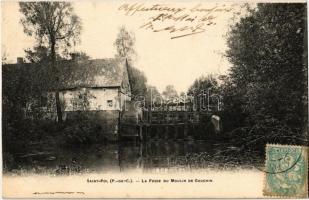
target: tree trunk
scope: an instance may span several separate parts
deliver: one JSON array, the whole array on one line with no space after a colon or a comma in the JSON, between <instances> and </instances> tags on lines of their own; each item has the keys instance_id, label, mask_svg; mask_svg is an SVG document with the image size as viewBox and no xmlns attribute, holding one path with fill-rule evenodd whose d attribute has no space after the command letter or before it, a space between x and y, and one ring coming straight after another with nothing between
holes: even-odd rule
<instances>
[{"instance_id":1,"label":"tree trunk","mask_svg":"<svg viewBox=\"0 0 309 200\"><path fill-rule=\"evenodd\" d=\"M60 122L64 121L62 119L62 112L61 108L60 99L59 91L57 90L55 95L56 97L56 106L57 114L58 122L62 123Z\"/></svg>"},{"instance_id":2,"label":"tree trunk","mask_svg":"<svg viewBox=\"0 0 309 200\"><path fill-rule=\"evenodd\" d=\"M56 43L54 38L52 36L51 41L51 58L52 66L54 70L53 70L55 74L56 78L56 84L55 82L56 88L55 86L56 91L55 93L56 107L58 122L61 123L62 123L62 114L60 98L59 91L59 74L58 67L56 65L56 60L55 43Z\"/></svg>"}]
</instances>

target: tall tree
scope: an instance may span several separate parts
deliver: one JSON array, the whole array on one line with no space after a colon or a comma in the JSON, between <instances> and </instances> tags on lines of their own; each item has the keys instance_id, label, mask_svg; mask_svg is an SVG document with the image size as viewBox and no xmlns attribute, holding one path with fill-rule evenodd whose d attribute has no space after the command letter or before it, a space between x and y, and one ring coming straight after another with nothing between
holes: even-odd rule
<instances>
[{"instance_id":1,"label":"tall tree","mask_svg":"<svg viewBox=\"0 0 309 200\"><path fill-rule=\"evenodd\" d=\"M233 65L230 72L230 82L233 87L237 89L237 93L242 97L237 99L241 105L243 112L248 114L247 120L249 124L254 124L260 127L265 127L265 123L272 123L277 122L293 128L302 128L306 117L307 99L307 49L306 4L296 3L294 4L288 3L282 4L258 4L257 9L250 11L250 15L242 19L232 27L228 36L228 47L227 56L229 60Z\"/></svg>"},{"instance_id":2,"label":"tall tree","mask_svg":"<svg viewBox=\"0 0 309 200\"><path fill-rule=\"evenodd\" d=\"M133 96L145 96L145 95L147 91L147 79L144 73L138 69L133 67L129 67L130 81L131 88L131 92Z\"/></svg>"},{"instance_id":3,"label":"tall tree","mask_svg":"<svg viewBox=\"0 0 309 200\"><path fill-rule=\"evenodd\" d=\"M218 83L214 76L210 74L211 75L206 76L202 76L196 79L193 84L189 87L188 93L189 95L202 94L203 92L207 92L208 90L212 90L212 92L216 92L218 85Z\"/></svg>"},{"instance_id":4,"label":"tall tree","mask_svg":"<svg viewBox=\"0 0 309 200\"><path fill-rule=\"evenodd\" d=\"M24 17L20 20L23 25L25 33L30 36L34 36L39 44L47 45L50 50L50 60L52 64L53 70L53 75L55 75L56 81L56 89L59 81L59 70L56 63L57 58L56 57L57 50L59 50L62 46L62 50L66 51L68 47L74 45L79 39L81 28L81 24L80 20L78 16L74 14L72 5L68 2L19 2L20 11ZM58 119L60 123L62 120L62 113L58 88L56 94L56 107Z\"/></svg>"},{"instance_id":5,"label":"tall tree","mask_svg":"<svg viewBox=\"0 0 309 200\"><path fill-rule=\"evenodd\" d=\"M123 25L121 28L120 26L119 32L117 36L116 40L114 43L115 46L117 51L116 57L123 57L132 60L133 58L136 54L134 44L135 46L135 38L134 34L129 32Z\"/></svg>"},{"instance_id":6,"label":"tall tree","mask_svg":"<svg viewBox=\"0 0 309 200\"><path fill-rule=\"evenodd\" d=\"M193 97L196 104L198 110L206 110L206 109L210 110L211 108L215 108L217 109L220 102L220 98L218 92L218 83L215 77L211 74L207 76L202 76L196 79L193 84L189 87L188 91L188 95Z\"/></svg>"},{"instance_id":7,"label":"tall tree","mask_svg":"<svg viewBox=\"0 0 309 200\"><path fill-rule=\"evenodd\" d=\"M127 59L128 63L130 63L128 66L128 70L131 88L132 93L133 97L135 97L146 96L147 88L147 79L143 72L136 68L132 66L135 55L136 57L135 44L135 38L134 34L130 32L123 26L119 28L119 32L115 41L114 44L116 48L117 52L116 57L125 58Z\"/></svg>"},{"instance_id":8,"label":"tall tree","mask_svg":"<svg viewBox=\"0 0 309 200\"><path fill-rule=\"evenodd\" d=\"M165 89L162 93L164 100L172 102L171 101L177 100L178 96L178 94L176 90L173 85L167 85Z\"/></svg>"}]
</instances>

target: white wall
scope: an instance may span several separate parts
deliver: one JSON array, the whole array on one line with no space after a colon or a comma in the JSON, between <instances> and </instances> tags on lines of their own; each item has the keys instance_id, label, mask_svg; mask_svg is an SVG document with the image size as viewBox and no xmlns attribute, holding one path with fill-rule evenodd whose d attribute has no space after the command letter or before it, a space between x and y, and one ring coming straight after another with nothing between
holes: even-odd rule
<instances>
[{"instance_id":1,"label":"white wall","mask_svg":"<svg viewBox=\"0 0 309 200\"><path fill-rule=\"evenodd\" d=\"M83 89L70 90L62 92L64 102L65 102L64 110L66 111L87 110L120 110L120 102L121 102L119 93L117 88L92 89L85 89L81 88ZM83 102L89 102L89 104L85 103L83 105ZM78 98L83 94L82 98ZM85 93L87 97L85 98ZM111 103L108 102L111 101Z\"/></svg>"}]
</instances>

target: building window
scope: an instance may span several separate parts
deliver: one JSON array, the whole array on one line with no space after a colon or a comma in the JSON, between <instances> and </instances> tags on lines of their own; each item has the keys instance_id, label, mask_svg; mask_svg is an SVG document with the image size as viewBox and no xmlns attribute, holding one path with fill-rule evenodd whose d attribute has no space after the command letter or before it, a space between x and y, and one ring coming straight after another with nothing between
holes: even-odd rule
<instances>
[{"instance_id":1,"label":"building window","mask_svg":"<svg viewBox=\"0 0 309 200\"><path fill-rule=\"evenodd\" d=\"M107 100L107 103L108 107L113 107L113 101L111 100Z\"/></svg>"}]
</instances>

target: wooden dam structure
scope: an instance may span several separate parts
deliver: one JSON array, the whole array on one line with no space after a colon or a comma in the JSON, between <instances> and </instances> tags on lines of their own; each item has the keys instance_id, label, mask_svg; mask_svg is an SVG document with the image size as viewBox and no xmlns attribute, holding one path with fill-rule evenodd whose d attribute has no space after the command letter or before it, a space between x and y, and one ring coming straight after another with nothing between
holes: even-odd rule
<instances>
[{"instance_id":1,"label":"wooden dam structure","mask_svg":"<svg viewBox=\"0 0 309 200\"><path fill-rule=\"evenodd\" d=\"M153 107L141 110L141 116L137 121L125 119L120 119L120 131L119 138L133 138L141 140L139 141L158 140L180 140L201 139L205 139L209 134L213 134L214 130L213 126L210 120L212 113L205 111L195 111L192 105L180 104L175 105L165 105L158 107Z\"/></svg>"}]
</instances>

